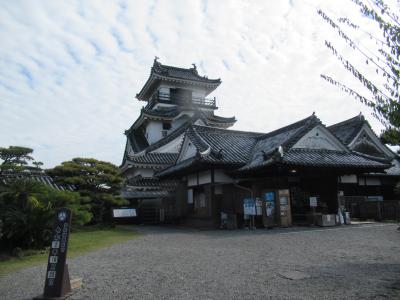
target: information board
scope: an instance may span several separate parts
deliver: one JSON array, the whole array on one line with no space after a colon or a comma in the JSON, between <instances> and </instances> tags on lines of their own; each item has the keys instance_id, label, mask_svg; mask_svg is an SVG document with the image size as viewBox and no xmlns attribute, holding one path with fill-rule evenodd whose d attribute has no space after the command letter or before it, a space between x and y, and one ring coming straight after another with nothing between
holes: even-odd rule
<instances>
[{"instance_id":1,"label":"information board","mask_svg":"<svg viewBox=\"0 0 400 300\"><path fill-rule=\"evenodd\" d=\"M256 215L256 209L255 200L251 198L245 198L243 201L244 210L244 214L247 215Z\"/></svg>"},{"instance_id":2,"label":"information board","mask_svg":"<svg viewBox=\"0 0 400 300\"><path fill-rule=\"evenodd\" d=\"M275 193L273 192L268 192L264 194L264 199L265 201L269 201L274 202L275 200Z\"/></svg>"},{"instance_id":3,"label":"information board","mask_svg":"<svg viewBox=\"0 0 400 300\"><path fill-rule=\"evenodd\" d=\"M311 207L316 207L318 206L317 201L317 197L311 197L309 198L310 206Z\"/></svg>"},{"instance_id":4,"label":"information board","mask_svg":"<svg viewBox=\"0 0 400 300\"><path fill-rule=\"evenodd\" d=\"M266 210L266 215L267 217L271 217L274 216L275 212L275 192L266 192L264 195L265 204Z\"/></svg>"}]
</instances>

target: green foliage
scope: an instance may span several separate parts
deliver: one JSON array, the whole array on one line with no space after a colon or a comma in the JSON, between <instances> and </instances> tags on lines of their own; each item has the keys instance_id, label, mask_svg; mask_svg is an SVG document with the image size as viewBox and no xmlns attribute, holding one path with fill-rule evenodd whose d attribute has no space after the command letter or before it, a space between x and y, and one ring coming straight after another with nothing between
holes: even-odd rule
<instances>
[{"instance_id":1,"label":"green foliage","mask_svg":"<svg viewBox=\"0 0 400 300\"><path fill-rule=\"evenodd\" d=\"M77 227L89 222L92 216L88 211L89 207L84 204L86 200L77 193L56 190L36 181L26 178L22 179L16 179L1 187L0 198L0 221L2 224L2 237L0 237L2 248L6 248L11 249L16 247L31 248L42 248L49 243L55 212L59 207L67 207L73 210L73 225Z\"/></svg>"},{"instance_id":2,"label":"green foliage","mask_svg":"<svg viewBox=\"0 0 400 300\"><path fill-rule=\"evenodd\" d=\"M340 18L337 22L333 21L330 17L320 10L318 12L324 20L336 30L339 36L361 57L365 60L366 68L363 72L340 53L331 42L325 40L325 44L332 52L332 53L351 74L366 87L369 92L370 96L366 97L357 91L345 84L338 81L327 75L320 76L332 84L337 86L374 110L374 116L384 124L386 128L381 137L384 142L393 145L399 145L400 135L400 95L399 91L400 81L400 27L399 16L392 11L399 12L398 3L393 9L386 4L381 0L374 1L356 0L351 0L359 7L361 14L372 20L379 28L382 34L382 37L376 37L368 31L355 24L346 17ZM339 23L357 31L367 33L371 39L375 41L376 48L366 47L357 41L340 26ZM370 75L365 75L370 68L380 76L382 80L372 80Z\"/></svg>"},{"instance_id":3,"label":"green foliage","mask_svg":"<svg viewBox=\"0 0 400 300\"><path fill-rule=\"evenodd\" d=\"M126 205L127 201L119 197L122 181L118 167L110 163L90 158L75 158L71 161L64 162L48 172L54 179L57 183L61 184L72 185L83 196L90 200L86 203L90 205L93 216L93 223L100 223L109 221L111 216L110 210L112 206Z\"/></svg>"},{"instance_id":4,"label":"green foliage","mask_svg":"<svg viewBox=\"0 0 400 300\"><path fill-rule=\"evenodd\" d=\"M10 146L7 148L0 147L0 159L2 162L0 165L0 176L6 173L14 173L20 172L25 170L36 171L40 171L43 164L42 162L35 161L31 155L33 151L31 148L24 147L18 146ZM28 163L31 162L31 165Z\"/></svg>"},{"instance_id":5,"label":"green foliage","mask_svg":"<svg viewBox=\"0 0 400 300\"><path fill-rule=\"evenodd\" d=\"M40 247L47 243L50 233L50 228L51 212L48 206L43 205L39 199L38 196L46 190L44 185L34 181L25 179L18 179L3 187L0 196L0 217L4 223L3 228L3 241L5 245L11 248L18 246L23 247Z\"/></svg>"},{"instance_id":6,"label":"green foliage","mask_svg":"<svg viewBox=\"0 0 400 300\"><path fill-rule=\"evenodd\" d=\"M2 164L0 166L0 175L7 171L19 171L23 169L28 163L28 161L32 161L34 159L29 155L32 154L33 150L29 148L17 146L10 146L7 148L0 147L0 159L2 160Z\"/></svg>"},{"instance_id":7,"label":"green foliage","mask_svg":"<svg viewBox=\"0 0 400 300\"><path fill-rule=\"evenodd\" d=\"M41 194L39 197L40 201L45 205L50 207L53 213L59 208L66 207L70 209L72 213L72 230L79 228L86 224L90 222L93 216L90 210L89 199L86 197L82 197L78 192L62 191L54 189L47 187L46 193Z\"/></svg>"}]
</instances>

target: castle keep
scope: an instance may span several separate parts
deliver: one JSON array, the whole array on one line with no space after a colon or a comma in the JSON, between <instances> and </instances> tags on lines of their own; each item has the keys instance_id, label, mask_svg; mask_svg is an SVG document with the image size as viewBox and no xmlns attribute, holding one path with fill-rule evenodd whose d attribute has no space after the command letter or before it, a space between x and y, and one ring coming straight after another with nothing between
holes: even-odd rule
<instances>
[{"instance_id":1,"label":"castle keep","mask_svg":"<svg viewBox=\"0 0 400 300\"><path fill-rule=\"evenodd\" d=\"M123 194L136 207L143 222L177 222L199 226L223 226L240 227L248 220L250 213L256 226L289 226L293 223L308 223L316 214L325 215L336 214L346 196L360 196L393 199L393 183L399 179L400 169L396 155L381 142L361 115L334 125L327 127L313 114L303 119L268 133L245 132L228 129L237 121L234 116L228 118L217 115L217 100L209 95L221 84L221 79L212 79L199 75L195 65L187 69L164 65L155 59L148 79L136 98L145 103L138 118L125 133L127 138L121 170L125 179ZM250 207L255 207L253 212L246 211Z\"/></svg>"}]
</instances>

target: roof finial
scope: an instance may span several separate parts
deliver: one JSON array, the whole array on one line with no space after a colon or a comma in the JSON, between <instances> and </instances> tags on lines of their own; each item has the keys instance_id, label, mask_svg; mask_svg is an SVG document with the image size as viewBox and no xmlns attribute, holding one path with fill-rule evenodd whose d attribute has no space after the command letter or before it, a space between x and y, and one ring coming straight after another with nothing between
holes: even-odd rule
<instances>
[{"instance_id":1,"label":"roof finial","mask_svg":"<svg viewBox=\"0 0 400 300\"><path fill-rule=\"evenodd\" d=\"M192 63L193 69L196 70L197 70L197 67L195 63Z\"/></svg>"},{"instance_id":2,"label":"roof finial","mask_svg":"<svg viewBox=\"0 0 400 300\"><path fill-rule=\"evenodd\" d=\"M158 62L159 58L158 56L155 56L154 61L154 63Z\"/></svg>"}]
</instances>

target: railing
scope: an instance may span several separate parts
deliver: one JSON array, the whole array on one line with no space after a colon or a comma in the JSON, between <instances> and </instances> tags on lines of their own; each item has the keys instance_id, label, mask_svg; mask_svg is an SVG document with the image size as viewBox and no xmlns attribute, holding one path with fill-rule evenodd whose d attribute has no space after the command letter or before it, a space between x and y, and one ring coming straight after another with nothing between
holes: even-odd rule
<instances>
[{"instance_id":1,"label":"railing","mask_svg":"<svg viewBox=\"0 0 400 300\"><path fill-rule=\"evenodd\" d=\"M394 200L372 201L367 199L367 197L360 196L358 197L345 197L345 202L346 210L350 212L351 217L363 219L374 219L379 221L384 220L400 220L400 200Z\"/></svg>"},{"instance_id":2,"label":"railing","mask_svg":"<svg viewBox=\"0 0 400 300\"><path fill-rule=\"evenodd\" d=\"M170 94L157 92L149 101L145 108L146 109L151 109L157 103L164 103L181 105L185 106L189 106L193 105L209 107L216 108L216 98L201 98L197 97L171 96Z\"/></svg>"}]
</instances>

